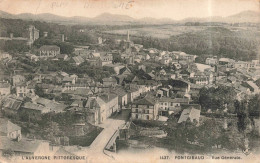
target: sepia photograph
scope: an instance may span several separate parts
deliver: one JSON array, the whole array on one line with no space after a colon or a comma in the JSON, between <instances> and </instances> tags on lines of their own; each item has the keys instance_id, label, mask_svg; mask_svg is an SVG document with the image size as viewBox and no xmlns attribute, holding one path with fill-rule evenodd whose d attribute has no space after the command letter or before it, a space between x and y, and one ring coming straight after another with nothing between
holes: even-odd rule
<instances>
[{"instance_id":1,"label":"sepia photograph","mask_svg":"<svg viewBox=\"0 0 260 163\"><path fill-rule=\"evenodd\" d=\"M171 163L224 163L260 163L260 29L260 0L0 0L0 163Z\"/></svg>"}]
</instances>

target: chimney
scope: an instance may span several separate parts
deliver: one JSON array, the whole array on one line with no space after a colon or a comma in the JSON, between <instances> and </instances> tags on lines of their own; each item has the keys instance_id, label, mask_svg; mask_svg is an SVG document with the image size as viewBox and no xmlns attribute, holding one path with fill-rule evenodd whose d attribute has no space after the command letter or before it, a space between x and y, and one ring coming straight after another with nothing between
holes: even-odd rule
<instances>
[{"instance_id":1,"label":"chimney","mask_svg":"<svg viewBox=\"0 0 260 163\"><path fill-rule=\"evenodd\" d=\"M12 40L13 36L13 33L10 33L10 37Z\"/></svg>"}]
</instances>

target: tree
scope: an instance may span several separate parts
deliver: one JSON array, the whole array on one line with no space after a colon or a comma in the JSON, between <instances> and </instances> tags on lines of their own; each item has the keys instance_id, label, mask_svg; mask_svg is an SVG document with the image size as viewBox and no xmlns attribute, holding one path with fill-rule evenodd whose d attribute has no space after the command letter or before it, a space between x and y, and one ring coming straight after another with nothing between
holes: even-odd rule
<instances>
[{"instance_id":1,"label":"tree","mask_svg":"<svg viewBox=\"0 0 260 163\"><path fill-rule=\"evenodd\" d=\"M246 100L240 101L236 100L234 106L235 104L235 108L238 120L237 124L238 128L239 131L243 133L247 133L251 132L250 125L251 127L251 122L249 118L248 109L248 103L247 98Z\"/></svg>"},{"instance_id":2,"label":"tree","mask_svg":"<svg viewBox=\"0 0 260 163\"><path fill-rule=\"evenodd\" d=\"M45 94L42 88L37 85L35 87L35 94L41 97L43 97Z\"/></svg>"},{"instance_id":3,"label":"tree","mask_svg":"<svg viewBox=\"0 0 260 163\"><path fill-rule=\"evenodd\" d=\"M250 100L249 98L248 109L249 115L259 117L260 111L260 95L258 94L254 95Z\"/></svg>"},{"instance_id":4,"label":"tree","mask_svg":"<svg viewBox=\"0 0 260 163\"><path fill-rule=\"evenodd\" d=\"M212 109L210 110L216 111L217 109L222 110L224 110L226 107L227 106L229 110L234 110L234 103L236 96L236 95L232 87L220 86L217 88L202 88L199 93L199 100L198 98L199 103L202 107L203 112L204 111L207 111L207 109Z\"/></svg>"}]
</instances>

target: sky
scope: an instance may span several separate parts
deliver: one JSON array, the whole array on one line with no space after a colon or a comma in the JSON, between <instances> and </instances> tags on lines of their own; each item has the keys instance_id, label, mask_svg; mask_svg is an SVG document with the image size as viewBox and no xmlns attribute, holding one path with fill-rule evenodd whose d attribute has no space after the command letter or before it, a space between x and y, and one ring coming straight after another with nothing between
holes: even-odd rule
<instances>
[{"instance_id":1,"label":"sky","mask_svg":"<svg viewBox=\"0 0 260 163\"><path fill-rule=\"evenodd\" d=\"M27 13L39 14L42 13L50 13L67 17L76 16L94 17L99 15L103 13L109 13L114 14L127 15L136 18L150 17L155 18L170 18L176 20L180 20L189 17L199 17L220 16L224 17L239 13L247 10L260 11L260 0L0 0L0 10L14 14Z\"/></svg>"}]
</instances>

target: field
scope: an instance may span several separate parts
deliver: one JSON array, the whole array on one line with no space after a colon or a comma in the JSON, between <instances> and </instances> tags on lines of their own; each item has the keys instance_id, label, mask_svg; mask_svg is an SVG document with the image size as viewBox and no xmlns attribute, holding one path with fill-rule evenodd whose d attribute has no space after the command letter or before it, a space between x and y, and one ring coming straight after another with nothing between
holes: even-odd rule
<instances>
[{"instance_id":1,"label":"field","mask_svg":"<svg viewBox=\"0 0 260 163\"><path fill-rule=\"evenodd\" d=\"M129 30L130 35L135 36L141 36L150 37L150 36L155 38L166 39L170 38L170 36L178 35L180 34L201 31L207 28L208 27L198 26L186 26L168 25L162 25L158 26L154 26L139 28L131 28L127 29L113 30L105 31L104 33L112 34L125 35L126 35L128 30Z\"/></svg>"},{"instance_id":2,"label":"field","mask_svg":"<svg viewBox=\"0 0 260 163\"><path fill-rule=\"evenodd\" d=\"M128 30L130 34L130 36L134 36L141 37L141 36L157 38L162 39L167 39L171 37L171 36L175 36L188 33L191 34L203 32L205 30L209 28L216 27L222 27L230 32L234 33L236 37L242 37L246 38L259 36L259 29L255 27L236 27L227 25L213 26L194 26L174 25L151 25L153 26L148 26L140 28L130 28L115 30L108 30L103 32L103 33L115 35L126 35ZM209 32L213 32L215 31L211 31Z\"/></svg>"}]
</instances>

